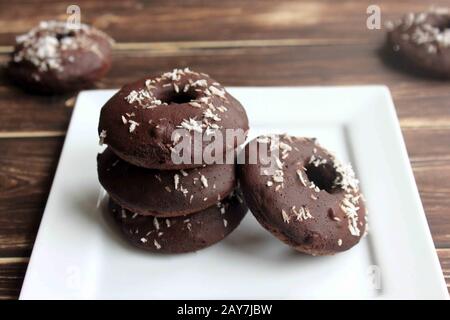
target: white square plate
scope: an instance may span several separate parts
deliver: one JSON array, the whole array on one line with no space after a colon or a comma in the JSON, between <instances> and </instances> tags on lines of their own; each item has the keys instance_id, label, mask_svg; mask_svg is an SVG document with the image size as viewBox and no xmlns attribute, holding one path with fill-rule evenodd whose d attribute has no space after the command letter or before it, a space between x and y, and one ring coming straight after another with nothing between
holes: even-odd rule
<instances>
[{"instance_id":1,"label":"white square plate","mask_svg":"<svg viewBox=\"0 0 450 320\"><path fill-rule=\"evenodd\" d=\"M21 293L21 299L71 299L114 299L118 298L169 299L266 298L270 299L349 298L369 299L374 298L448 298L447 290L412 173L393 104L388 89L382 86L357 87L273 88L229 88L230 92L245 105L250 121L251 137L261 133L284 132L294 135L317 137L322 144L335 152L343 160L352 162L367 200L369 211L370 233L361 243L349 251L329 257L312 257L296 253L264 230L249 213L235 232L218 244L195 253L179 255L162 255L150 254L131 247L123 240L102 213L102 191L97 179L96 156L98 150L97 127L100 108L115 90L84 91L78 98Z\"/></svg>"}]
</instances>

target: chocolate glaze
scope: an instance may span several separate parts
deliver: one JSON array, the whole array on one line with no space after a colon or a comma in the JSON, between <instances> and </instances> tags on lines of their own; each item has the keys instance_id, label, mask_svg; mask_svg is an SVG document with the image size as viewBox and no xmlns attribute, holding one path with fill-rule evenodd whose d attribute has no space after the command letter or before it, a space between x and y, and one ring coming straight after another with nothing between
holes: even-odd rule
<instances>
[{"instance_id":1,"label":"chocolate glaze","mask_svg":"<svg viewBox=\"0 0 450 320\"><path fill-rule=\"evenodd\" d=\"M450 78L450 14L446 11L441 11L435 10L416 14L410 13L401 20L394 24L389 25L391 29L387 35L387 39L388 49L397 57L403 60L415 71L419 71L430 76L445 78Z\"/></svg>"},{"instance_id":2,"label":"chocolate glaze","mask_svg":"<svg viewBox=\"0 0 450 320\"><path fill-rule=\"evenodd\" d=\"M238 196L230 196L221 202L220 205L214 205L204 210L189 215L169 218L159 218L148 216L137 215L127 210L122 208L111 199L109 205L110 212L121 229L123 236L133 245L148 251L163 253L183 253L195 251L205 248L222 240L238 226L248 210L246 206Z\"/></svg>"},{"instance_id":3,"label":"chocolate glaze","mask_svg":"<svg viewBox=\"0 0 450 320\"><path fill-rule=\"evenodd\" d=\"M229 94L217 82L206 75L191 71L187 68L182 70L176 69L172 72L153 79L146 78L126 85L102 107L100 118L98 133L105 132L106 136L104 142L109 145L116 154L127 162L146 168L167 170L192 168L202 166L204 162L194 164L194 154L191 149L190 164L175 164L171 158L171 152L174 145L172 138L173 131L184 126L188 128L184 136L192 137L195 131L189 126L190 119L201 121L203 133L206 129L220 131L225 137L225 129L240 129L244 132L248 131L248 121L246 113L240 103ZM222 154L227 150L233 150L239 143L235 140L234 143L220 145L218 153ZM204 149L208 142L204 142L200 151Z\"/></svg>"},{"instance_id":4,"label":"chocolate glaze","mask_svg":"<svg viewBox=\"0 0 450 320\"><path fill-rule=\"evenodd\" d=\"M184 215L202 210L215 204L229 195L235 187L235 165L215 165L178 171L161 171L143 168L132 165L117 157L108 147L104 152L97 157L99 181L114 200L124 208L143 215L151 215L161 217L167 217Z\"/></svg>"},{"instance_id":5,"label":"chocolate glaze","mask_svg":"<svg viewBox=\"0 0 450 320\"><path fill-rule=\"evenodd\" d=\"M317 144L314 139L292 137L284 135L280 139L285 149L280 150L281 173L264 175L264 157L259 157L257 164L250 164L238 165L238 175L243 193L250 209L261 225L281 240L299 251L314 255L327 255L346 250L357 244L365 232L366 227L365 206L357 187L349 175L344 181L340 173L345 171L341 165L336 169L337 161L329 152ZM353 199L358 199L358 209L356 213L357 219L350 219L342 206L346 194ZM259 149L263 143L270 146L271 139L261 137L249 143L244 150L248 156L250 144L255 144ZM356 229L348 227L351 221L355 222ZM347 185L350 180L351 186ZM345 192L343 185L347 188Z\"/></svg>"},{"instance_id":6,"label":"chocolate glaze","mask_svg":"<svg viewBox=\"0 0 450 320\"><path fill-rule=\"evenodd\" d=\"M80 29L73 30L67 28L64 22L47 21L42 23L27 34L23 36L25 40L17 43L11 56L11 60L8 65L7 70L10 79L27 91L44 94L57 94L91 87L93 83L105 75L110 68L111 64L112 39L102 32L92 27L82 24ZM52 52L40 55L37 50ZM63 50L63 42L71 43ZM47 41L43 39L52 39Z\"/></svg>"}]
</instances>

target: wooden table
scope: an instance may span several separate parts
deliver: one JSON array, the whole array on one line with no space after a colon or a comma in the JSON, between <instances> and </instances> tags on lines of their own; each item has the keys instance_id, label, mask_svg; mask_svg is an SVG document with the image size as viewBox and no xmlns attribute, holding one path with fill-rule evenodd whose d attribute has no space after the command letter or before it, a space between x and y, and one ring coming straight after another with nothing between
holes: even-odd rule
<instances>
[{"instance_id":1,"label":"wooden table","mask_svg":"<svg viewBox=\"0 0 450 320\"><path fill-rule=\"evenodd\" d=\"M374 2L381 6L383 21L396 18L409 11L422 11L432 4L450 6L450 1L328 0L288 1L239 0L227 1L115 1L99 2L78 0L82 21L103 29L116 39L113 67L108 76L97 85L101 88L116 88L131 80L171 69L178 66L187 66L210 74L225 85L248 86L288 85L292 86L386 84L392 92L412 165L435 244L447 282L450 287L450 98L449 83L417 77L391 67L380 59L379 49L384 39L385 30L368 30L366 26L367 6ZM74 102L74 95L48 97L28 95L10 85L2 70L0 79L0 298L7 299L17 298L52 181ZM6 1L0 2L0 65L6 64L15 36L26 31L43 19L65 19L68 2L56 2Z\"/></svg>"}]
</instances>

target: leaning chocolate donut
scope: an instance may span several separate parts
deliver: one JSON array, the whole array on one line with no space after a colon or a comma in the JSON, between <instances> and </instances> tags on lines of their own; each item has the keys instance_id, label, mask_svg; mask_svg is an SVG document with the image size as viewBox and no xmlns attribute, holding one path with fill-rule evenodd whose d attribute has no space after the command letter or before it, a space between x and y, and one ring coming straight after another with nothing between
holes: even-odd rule
<instances>
[{"instance_id":1,"label":"leaning chocolate donut","mask_svg":"<svg viewBox=\"0 0 450 320\"><path fill-rule=\"evenodd\" d=\"M178 171L161 171L143 168L132 165L118 158L108 147L104 152L98 155L97 159L99 180L103 187L118 204L131 211L143 215L151 215L159 217L167 217L184 215L205 209L215 204L229 195L235 187L235 164L221 164Z\"/></svg>"},{"instance_id":2,"label":"leaning chocolate donut","mask_svg":"<svg viewBox=\"0 0 450 320\"><path fill-rule=\"evenodd\" d=\"M160 218L138 215L120 207L114 201L110 200L109 205L110 212L114 217L120 227L125 238L132 244L137 247L150 251L164 253L183 253L195 251L208 247L222 240L238 226L248 210L242 199L237 195L233 195L211 207L196 213L185 216L181 216L169 218Z\"/></svg>"},{"instance_id":3,"label":"leaning chocolate donut","mask_svg":"<svg viewBox=\"0 0 450 320\"><path fill-rule=\"evenodd\" d=\"M446 9L433 9L429 11L417 14L411 13L395 23L390 22L386 25L389 29L387 39L388 45L393 53L406 61L411 68L431 76L449 78L450 76L450 12Z\"/></svg>"},{"instance_id":4,"label":"leaning chocolate donut","mask_svg":"<svg viewBox=\"0 0 450 320\"><path fill-rule=\"evenodd\" d=\"M253 163L248 163L250 156L245 164L238 166L238 173L242 190L249 208L260 223L277 237L297 250L311 255L327 255L346 250L357 244L366 231L366 211L363 199L358 187L358 183L350 166L345 166L338 162L336 158L312 139L291 137L286 135L278 136L262 136L250 142L244 149L248 156L250 150L267 148L266 158L263 151ZM270 160L274 166L272 170L266 165Z\"/></svg>"},{"instance_id":5,"label":"leaning chocolate donut","mask_svg":"<svg viewBox=\"0 0 450 320\"><path fill-rule=\"evenodd\" d=\"M15 47L7 69L10 78L19 85L26 90L42 93L56 94L69 91L73 91L92 86L94 82L104 76L111 66L111 49L113 40L104 33L85 24L81 24L77 27L71 27L64 22L52 21L46 21L41 23L26 34L17 37Z\"/></svg>"},{"instance_id":6,"label":"leaning chocolate donut","mask_svg":"<svg viewBox=\"0 0 450 320\"><path fill-rule=\"evenodd\" d=\"M190 144L186 161L179 162L173 161L172 153L174 145L181 140L194 138L196 133L214 136L219 133L224 137L227 129L239 130L244 133L248 132L248 120L244 109L239 102L235 99L218 83L205 74L194 72L186 68L182 70L178 69L153 79L145 79L126 85L102 107L98 130L99 134L104 136L104 141L119 157L135 165L153 169L184 169L202 166L212 162L205 162L202 153L207 146L212 144L207 141L200 141L200 147L195 149L194 143ZM213 142L221 144L219 148L215 148L217 159L227 151L235 149L241 142L234 139L229 143L220 143L223 139Z\"/></svg>"}]
</instances>

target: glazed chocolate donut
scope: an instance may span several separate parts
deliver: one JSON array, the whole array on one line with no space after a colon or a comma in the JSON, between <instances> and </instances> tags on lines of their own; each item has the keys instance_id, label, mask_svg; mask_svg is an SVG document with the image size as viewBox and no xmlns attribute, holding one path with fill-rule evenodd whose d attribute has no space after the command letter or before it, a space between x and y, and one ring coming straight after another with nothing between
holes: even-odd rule
<instances>
[{"instance_id":1,"label":"glazed chocolate donut","mask_svg":"<svg viewBox=\"0 0 450 320\"><path fill-rule=\"evenodd\" d=\"M125 238L132 244L137 247L150 251L164 253L183 253L195 251L205 248L222 240L238 226L248 210L242 199L236 194L227 198L213 206L199 212L190 215L167 218L160 218L139 215L122 208L111 199L109 203L110 212L114 217L120 227Z\"/></svg>"},{"instance_id":2,"label":"glazed chocolate donut","mask_svg":"<svg viewBox=\"0 0 450 320\"><path fill-rule=\"evenodd\" d=\"M366 229L366 208L351 166L343 166L334 156L316 143L315 139L299 138L284 135L261 136L249 143L244 149L247 158L250 150L268 148L268 153L262 152L252 164L249 159L242 165L238 165L238 173L243 194L250 209L258 221L268 230L281 240L301 252L314 255L327 255L346 250L358 243ZM273 171L266 165L269 160L274 164Z\"/></svg>"},{"instance_id":3,"label":"glazed chocolate donut","mask_svg":"<svg viewBox=\"0 0 450 320\"><path fill-rule=\"evenodd\" d=\"M104 141L119 157L135 165L152 169L184 169L196 167L212 163L205 163L203 158L196 162L193 142L189 151L188 160L181 163L173 163L171 155L173 147L181 139L190 138L194 139L194 133L205 133L209 135L220 133L225 137L225 129L238 129L246 133L248 129L248 120L245 111L239 102L226 92L222 86L207 75L186 69L165 73L159 77L151 79L145 79L126 85L102 107L98 129L99 135L103 135ZM220 148L216 149L219 156L245 142L235 140L230 143L220 143ZM196 149L201 153L210 142L200 140L200 147Z\"/></svg>"},{"instance_id":4,"label":"glazed chocolate donut","mask_svg":"<svg viewBox=\"0 0 450 320\"><path fill-rule=\"evenodd\" d=\"M27 33L16 38L16 44L7 68L10 78L26 90L42 93L56 94L69 91L73 91L91 86L94 82L104 76L111 66L111 48L113 40L104 33L83 23L76 29L69 27L65 22L51 21L44 21Z\"/></svg>"},{"instance_id":5,"label":"glazed chocolate donut","mask_svg":"<svg viewBox=\"0 0 450 320\"><path fill-rule=\"evenodd\" d=\"M101 184L114 200L121 206L133 212L143 215L151 215L159 217L167 217L184 215L205 209L215 204L229 195L235 187L235 164L222 164L177 171L161 171L143 168L132 165L118 158L108 147L103 153L99 154L97 158L99 179Z\"/></svg>"},{"instance_id":6,"label":"glazed chocolate donut","mask_svg":"<svg viewBox=\"0 0 450 320\"><path fill-rule=\"evenodd\" d=\"M389 30L387 38L388 45L395 55L403 59L412 67L431 76L447 78L450 77L450 15L448 9L434 9L427 12L417 14L411 13L395 23L389 22L387 26Z\"/></svg>"}]
</instances>

